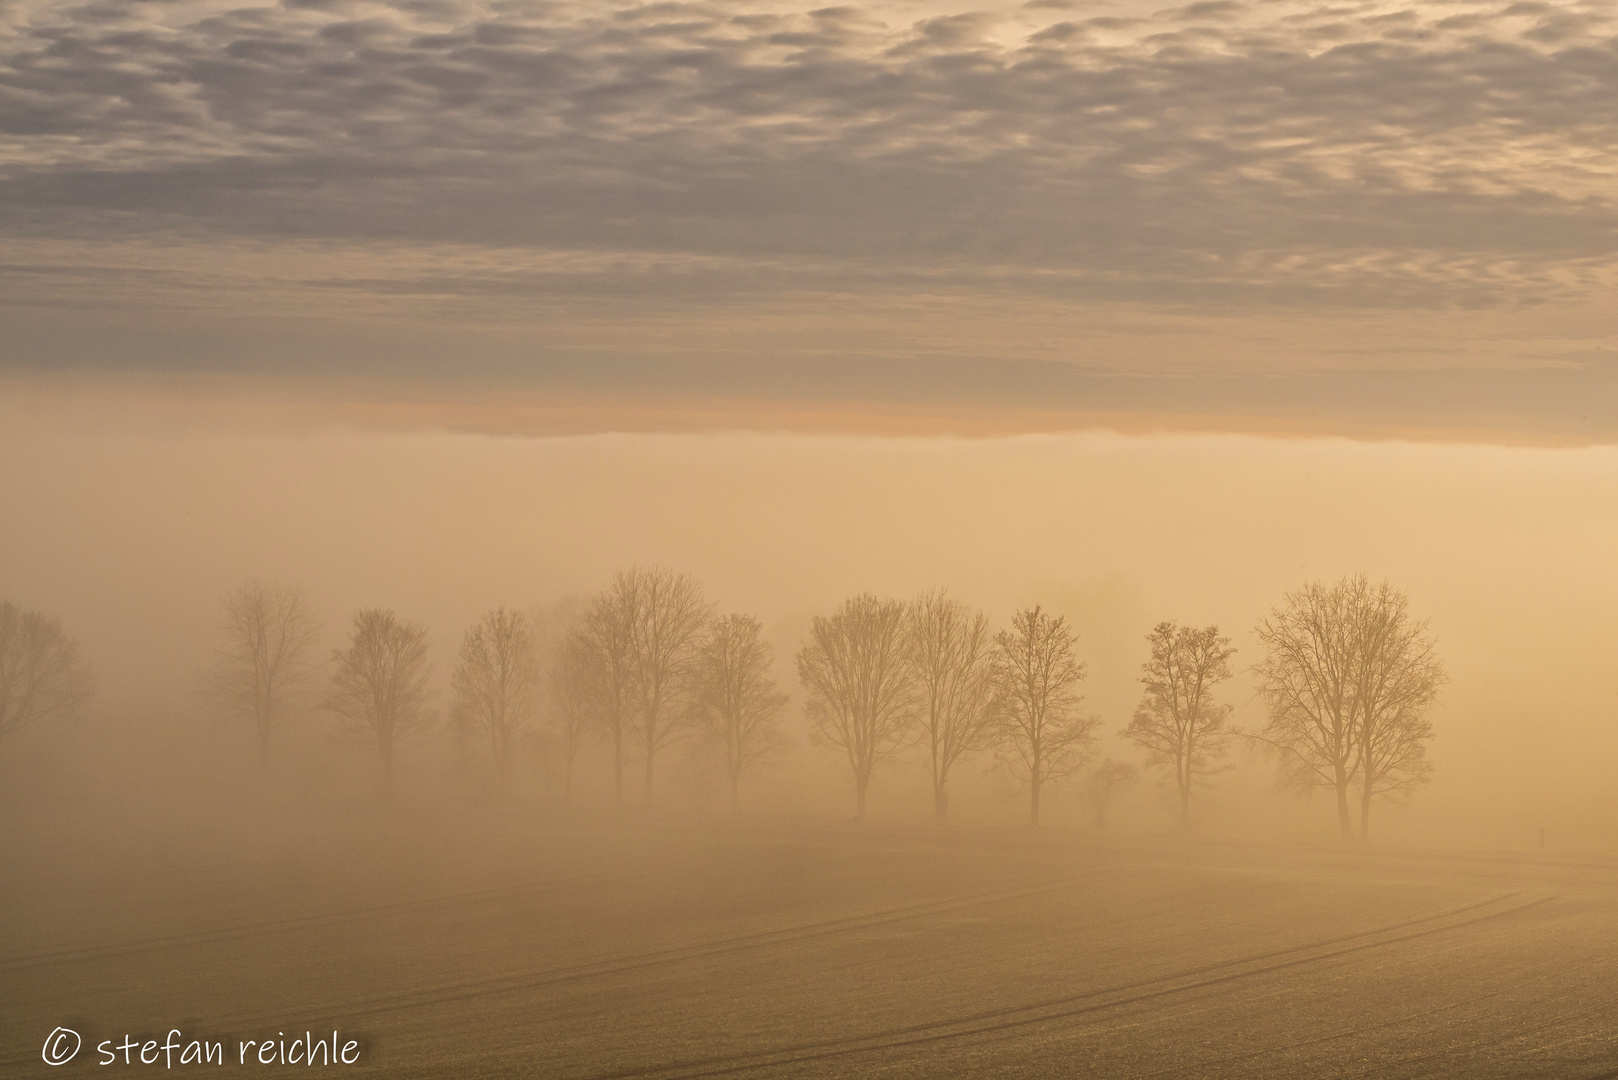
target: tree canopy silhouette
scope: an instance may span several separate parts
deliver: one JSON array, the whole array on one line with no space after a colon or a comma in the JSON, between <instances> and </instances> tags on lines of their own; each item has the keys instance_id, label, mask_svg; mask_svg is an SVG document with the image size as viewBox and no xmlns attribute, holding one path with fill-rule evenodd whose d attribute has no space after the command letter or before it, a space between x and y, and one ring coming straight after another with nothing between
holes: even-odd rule
<instances>
[{"instance_id":1,"label":"tree canopy silhouette","mask_svg":"<svg viewBox=\"0 0 1618 1080\"><path fill-rule=\"evenodd\" d=\"M1351 788L1359 787L1361 839L1368 838L1369 808L1376 795L1409 790L1430 778L1424 747L1433 734L1426 713L1446 678L1425 620L1412 620L1406 595L1386 582L1373 583L1360 574L1329 585L1314 581L1291 593L1258 625L1256 633L1267 652L1254 670L1270 716L1265 728L1252 736L1280 762L1283 783L1298 788L1322 787L1335 792L1341 836L1352 839Z\"/></svg>"},{"instance_id":2,"label":"tree canopy silhouette","mask_svg":"<svg viewBox=\"0 0 1618 1080\"><path fill-rule=\"evenodd\" d=\"M0 744L29 726L51 719L68 719L76 716L92 696L90 677L75 640L64 631L59 621L38 611L20 609L9 600L0 600Z\"/></svg>"},{"instance_id":3,"label":"tree canopy silhouette","mask_svg":"<svg viewBox=\"0 0 1618 1080\"><path fill-rule=\"evenodd\" d=\"M1190 827L1190 802L1193 786L1203 777L1219 768L1233 734L1225 725L1231 706L1213 701L1213 688L1231 677L1230 658L1236 651L1215 625L1196 629L1166 621L1159 623L1147 637L1151 651L1140 680L1145 687L1141 703L1122 734L1147 751L1146 764L1170 770L1176 783L1181 830Z\"/></svg>"},{"instance_id":4,"label":"tree canopy silhouette","mask_svg":"<svg viewBox=\"0 0 1618 1080\"><path fill-rule=\"evenodd\" d=\"M502 792L508 784L511 764L521 734L533 720L539 708L540 668L533 629L525 615L501 607L486 614L480 621L466 631L451 679L454 697L453 715L457 723L487 739L496 764L497 783Z\"/></svg>"},{"instance_id":5,"label":"tree canopy silhouette","mask_svg":"<svg viewBox=\"0 0 1618 1080\"><path fill-rule=\"evenodd\" d=\"M713 621L696 657L694 704L704 735L721 749L729 786L731 811L736 811L741 776L781 752L789 743L779 726L780 715L788 700L769 673L773 658L771 647L762 638L762 623L751 615L731 614Z\"/></svg>"},{"instance_id":6,"label":"tree canopy silhouette","mask_svg":"<svg viewBox=\"0 0 1618 1080\"><path fill-rule=\"evenodd\" d=\"M682 734L692 721L689 700L696 656L712 612L695 577L663 567L635 568L619 573L612 591L626 597L626 609L630 614L630 669L635 699L633 726L639 736L644 757L644 795L649 802L653 792L654 768L657 752Z\"/></svg>"},{"instance_id":7,"label":"tree canopy silhouette","mask_svg":"<svg viewBox=\"0 0 1618 1080\"><path fill-rule=\"evenodd\" d=\"M222 641L209 683L214 696L228 713L252 726L257 741L260 768L267 766L272 736L308 708L316 666L312 650L319 628L300 589L253 580L238 587L223 599Z\"/></svg>"},{"instance_id":8,"label":"tree canopy silhouette","mask_svg":"<svg viewBox=\"0 0 1618 1080\"><path fill-rule=\"evenodd\" d=\"M901 752L909 744L916 697L906 633L906 604L862 593L845 601L832 615L813 617L808 639L797 654L797 672L806 691L805 711L811 725L811 741L841 751L847 758L855 780L857 817L864 819L868 786L875 769Z\"/></svg>"},{"instance_id":9,"label":"tree canopy silhouette","mask_svg":"<svg viewBox=\"0 0 1618 1080\"><path fill-rule=\"evenodd\" d=\"M1002 761L1030 790L1030 825L1037 827L1040 820L1040 802L1043 786L1079 770L1090 758L1100 717L1081 712L1082 697L1077 689L1085 677L1085 666L1074 657L1074 635L1063 617L1053 617L1038 606L1015 613L1010 630L1003 630L996 636L996 680L1000 697L998 744Z\"/></svg>"},{"instance_id":10,"label":"tree canopy silhouette","mask_svg":"<svg viewBox=\"0 0 1618 1080\"><path fill-rule=\"evenodd\" d=\"M935 820L945 822L948 811L947 784L951 768L964 756L983 749L993 740L995 719L994 642L988 618L947 597L943 590L934 590L915 599L908 608L907 632L918 697L917 716L932 782Z\"/></svg>"},{"instance_id":11,"label":"tree canopy silhouette","mask_svg":"<svg viewBox=\"0 0 1618 1080\"><path fill-rule=\"evenodd\" d=\"M381 759L383 793L392 794L396 752L404 741L428 725L433 718L425 706L430 697L428 683L432 670L427 658L429 639L425 627L402 620L390 609L365 609L356 614L348 647L333 650L334 671L326 707L339 716L348 731L374 744Z\"/></svg>"}]
</instances>

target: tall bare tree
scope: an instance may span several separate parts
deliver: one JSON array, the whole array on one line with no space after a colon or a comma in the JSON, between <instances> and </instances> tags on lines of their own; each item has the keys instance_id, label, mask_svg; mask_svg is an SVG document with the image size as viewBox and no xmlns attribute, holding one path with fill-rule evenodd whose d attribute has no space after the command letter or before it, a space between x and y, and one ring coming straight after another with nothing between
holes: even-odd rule
<instances>
[{"instance_id":1,"label":"tall bare tree","mask_svg":"<svg viewBox=\"0 0 1618 1080\"><path fill-rule=\"evenodd\" d=\"M209 682L213 695L230 714L250 724L257 738L260 769L266 767L273 734L294 720L309 706L316 663L312 647L320 629L301 591L295 587L253 580L236 588L223 599L222 641Z\"/></svg>"},{"instance_id":2,"label":"tall bare tree","mask_svg":"<svg viewBox=\"0 0 1618 1080\"><path fill-rule=\"evenodd\" d=\"M1106 828L1107 812L1116 794L1120 791L1137 783L1139 779L1139 770L1135 765L1108 757L1090 771L1084 782L1084 793L1092 811L1093 821L1097 828Z\"/></svg>"},{"instance_id":3,"label":"tall bare tree","mask_svg":"<svg viewBox=\"0 0 1618 1080\"><path fill-rule=\"evenodd\" d=\"M984 749L993 739L995 719L994 641L987 617L946 596L942 589L919 596L909 607L907 617L910 656L918 692L918 719L928 753L937 822L947 821L948 807L947 782L951 768L963 756Z\"/></svg>"},{"instance_id":4,"label":"tall bare tree","mask_svg":"<svg viewBox=\"0 0 1618 1080\"><path fill-rule=\"evenodd\" d=\"M1251 735L1280 762L1283 782L1298 788L1322 787L1335 792L1342 838L1355 836L1350 810L1350 789L1360 786L1362 824L1368 824L1369 804L1376 794L1408 789L1428 777L1424 746L1432 731L1424 715L1444 677L1424 622L1411 623L1404 595L1385 583L1373 584L1361 574L1329 585L1315 581L1289 594L1256 629L1267 652L1255 670L1270 717L1264 729Z\"/></svg>"},{"instance_id":5,"label":"tall bare tree","mask_svg":"<svg viewBox=\"0 0 1618 1080\"><path fill-rule=\"evenodd\" d=\"M349 731L375 744L382 762L384 794L392 794L395 755L400 744L430 723L433 717L426 708L431 667L427 657L429 638L424 626L399 619L394 611L382 609L364 609L355 616L349 647L333 650L334 673L326 707L339 716Z\"/></svg>"},{"instance_id":6,"label":"tall bare tree","mask_svg":"<svg viewBox=\"0 0 1618 1080\"><path fill-rule=\"evenodd\" d=\"M1040 819L1040 796L1044 785L1080 770L1090 758L1100 717L1080 711L1082 698L1077 689L1085 676L1085 666L1073 656L1074 635L1063 617L1053 617L1038 606L1014 614L1011 628L996 636L996 676L1000 697L998 740L1002 760L1030 789L1030 825L1037 827Z\"/></svg>"},{"instance_id":7,"label":"tall bare tree","mask_svg":"<svg viewBox=\"0 0 1618 1080\"><path fill-rule=\"evenodd\" d=\"M636 715L637 700L635 635L641 597L634 581L620 574L609 587L593 598L581 621L578 633L589 673L582 683L591 696L590 711L596 726L612 747L613 755L615 803L621 807L623 800L623 773L626 738L632 733Z\"/></svg>"},{"instance_id":8,"label":"tall bare tree","mask_svg":"<svg viewBox=\"0 0 1618 1080\"><path fill-rule=\"evenodd\" d=\"M1230 659L1236 650L1214 625L1198 629L1167 621L1159 623L1148 636L1151 657L1143 664L1144 697L1123 734L1147 751L1146 764L1171 770L1178 791L1180 829L1189 829L1191 789L1201 778L1218 769L1234 734L1225 727L1231 707L1213 700L1213 688L1231 677Z\"/></svg>"},{"instance_id":9,"label":"tall bare tree","mask_svg":"<svg viewBox=\"0 0 1618 1080\"><path fill-rule=\"evenodd\" d=\"M1265 728L1254 736L1280 764L1283 784L1299 789L1320 787L1335 791L1341 835L1349 839L1354 834L1349 811L1349 791L1359 763L1353 716L1354 647L1351 629L1354 600L1349 578L1332 587L1316 581L1284 596L1282 603L1257 625L1256 635L1267 652L1254 669L1270 717Z\"/></svg>"},{"instance_id":10,"label":"tall bare tree","mask_svg":"<svg viewBox=\"0 0 1618 1080\"><path fill-rule=\"evenodd\" d=\"M899 601L862 594L848 599L831 615L814 617L808 638L796 657L798 673L806 692L805 711L811 725L811 741L845 753L855 777L858 818L865 818L867 788L875 768L907 748L917 701L906 633L906 605Z\"/></svg>"},{"instance_id":11,"label":"tall bare tree","mask_svg":"<svg viewBox=\"0 0 1618 1080\"><path fill-rule=\"evenodd\" d=\"M76 716L91 697L90 677L76 642L64 631L59 621L35 610L21 610L8 600L0 600L0 744L17 732L36 723L53 719L68 719Z\"/></svg>"},{"instance_id":12,"label":"tall bare tree","mask_svg":"<svg viewBox=\"0 0 1618 1080\"><path fill-rule=\"evenodd\" d=\"M664 567L634 568L618 574L613 589L635 597L632 627L632 669L636 700L634 723L645 758L644 794L648 802L652 798L656 752L680 736L692 720L689 698L697 653L712 610L703 598L701 587L693 577Z\"/></svg>"},{"instance_id":13,"label":"tall bare tree","mask_svg":"<svg viewBox=\"0 0 1618 1080\"><path fill-rule=\"evenodd\" d=\"M1357 579L1358 596L1354 634L1356 662L1353 680L1354 726L1359 758L1360 840L1368 842L1370 806L1377 795L1408 792L1430 779L1431 765L1426 756L1426 744L1434 733L1427 713L1447 678L1426 621L1410 618L1408 596L1385 581L1375 584Z\"/></svg>"},{"instance_id":14,"label":"tall bare tree","mask_svg":"<svg viewBox=\"0 0 1618 1080\"><path fill-rule=\"evenodd\" d=\"M452 715L456 723L487 739L496 763L498 789L504 792L520 735L535 718L539 705L540 669L533 628L524 614L500 607L488 613L465 633L451 682L454 698Z\"/></svg>"},{"instance_id":15,"label":"tall bare tree","mask_svg":"<svg viewBox=\"0 0 1618 1080\"><path fill-rule=\"evenodd\" d=\"M770 675L772 649L762 638L762 623L752 616L733 614L714 620L697 654L694 705L706 737L721 748L729 784L731 812L736 812L741 776L783 750L788 742L780 728L780 715L788 700Z\"/></svg>"}]
</instances>

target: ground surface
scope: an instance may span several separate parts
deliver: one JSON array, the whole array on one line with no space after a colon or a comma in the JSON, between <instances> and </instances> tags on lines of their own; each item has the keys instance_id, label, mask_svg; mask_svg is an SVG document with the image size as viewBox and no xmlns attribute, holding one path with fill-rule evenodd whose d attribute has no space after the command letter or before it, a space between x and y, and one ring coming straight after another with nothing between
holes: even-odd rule
<instances>
[{"instance_id":1,"label":"ground surface","mask_svg":"<svg viewBox=\"0 0 1618 1080\"><path fill-rule=\"evenodd\" d=\"M335 1030L361 1043L359 1069L390 1076L611 1078L759 1077L1618 1077L1618 865L1569 859L1335 850L1083 835L765 823L705 826L550 821L522 827L425 815L380 825L281 831L275 843L142 842L92 852L66 838L9 847L0 911L0 1076L112 1074L98 1064L97 1042L182 1035L222 1042L235 1071L241 1040ZM41 1062L44 1036L60 1024L83 1034L83 1051L59 1070Z\"/></svg>"}]
</instances>

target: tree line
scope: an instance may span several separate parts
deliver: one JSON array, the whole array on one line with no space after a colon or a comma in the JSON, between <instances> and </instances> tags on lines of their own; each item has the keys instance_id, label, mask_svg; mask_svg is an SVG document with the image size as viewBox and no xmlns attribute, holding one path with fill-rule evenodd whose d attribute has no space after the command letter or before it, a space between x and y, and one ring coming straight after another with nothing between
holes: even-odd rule
<instances>
[{"instance_id":1,"label":"tree line","mask_svg":"<svg viewBox=\"0 0 1618 1080\"><path fill-rule=\"evenodd\" d=\"M614 800L623 803L626 765L639 762L644 799L653 795L657 763L676 742L696 738L719 750L734 810L742 782L791 746L782 724L790 696L773 677L774 656L756 616L717 612L694 577L661 566L620 571L586 603L539 618L500 606L465 631L451 672L449 722L457 736L487 745L502 789L509 781L523 734L546 730L559 748L564 802L571 796L575 763L585 742L599 739L611 752ZM1231 705L1216 694L1234 674L1235 647L1218 627L1159 622L1148 635L1140 704L1121 732L1173 788L1181 828L1189 828L1193 793L1224 767L1234 745L1245 742L1276 761L1283 785L1333 791L1343 837L1366 836L1374 798L1409 791L1430 779L1431 709L1446 676L1427 622L1412 615L1404 591L1355 575L1332 584L1314 582L1287 594L1255 628L1264 655L1251 668L1268 720L1254 732L1230 726ZM1084 707L1085 667L1068 621L1036 605L1017 612L997 631L985 614L937 589L907 601L861 593L813 619L794 660L811 741L847 762L861 819L872 778L884 764L915 750L929 770L936 820L947 821L951 772L970 756L989 755L1027 791L1030 824L1039 825L1042 792L1051 784L1087 770L1085 788L1099 825L1114 792L1136 779L1132 764L1093 760L1102 719ZM218 708L251 728L262 764L278 731L316 706L376 752L384 790L391 791L397 749L435 722L427 628L380 607L357 612L345 641L321 664L315 652L319 624L297 588L253 581L223 598L219 649L206 684ZM25 725L78 712L90 696L89 672L59 621L0 600L0 742Z\"/></svg>"}]
</instances>

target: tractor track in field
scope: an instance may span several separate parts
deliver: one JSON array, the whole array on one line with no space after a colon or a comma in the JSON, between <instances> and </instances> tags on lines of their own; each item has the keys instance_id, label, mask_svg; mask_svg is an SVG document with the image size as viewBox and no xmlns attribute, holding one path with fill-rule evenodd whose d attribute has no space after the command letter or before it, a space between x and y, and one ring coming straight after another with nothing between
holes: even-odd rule
<instances>
[{"instance_id":1,"label":"tractor track in field","mask_svg":"<svg viewBox=\"0 0 1618 1080\"><path fill-rule=\"evenodd\" d=\"M296 1015L276 1014L291 1024L336 1018L346 1022L362 1017L455 1003L599 977L709 959L818 938L882 927L970 908L1071 889L1095 883L1150 873L1156 868L1128 868L1109 873L1073 876L1015 888L987 891L790 926L576 964L554 966L301 1010ZM219 1022L225 1026L246 1026L269 1018L253 1016L229 1018Z\"/></svg>"},{"instance_id":2,"label":"tractor track in field","mask_svg":"<svg viewBox=\"0 0 1618 1080\"><path fill-rule=\"evenodd\" d=\"M817 1041L717 1057L686 1060L592 1074L588 1080L696 1080L867 1054L874 1054L981 1036L994 1036L1306 966L1370 950L1384 948L1500 919L1551 903L1553 895L1458 921L1417 927L1480 911L1519 897L1512 893L1430 915L1293 947L1242 956L1149 979L1026 1004L839 1039Z\"/></svg>"},{"instance_id":3,"label":"tractor track in field","mask_svg":"<svg viewBox=\"0 0 1618 1080\"><path fill-rule=\"evenodd\" d=\"M335 1018L346 1023L356 1018L460 1002L605 976L703 960L817 938L876 928L982 906L1151 873L1156 867L1130 867L1095 873L1071 875L1026 886L986 891L710 940L596 961L542 968L495 977L467 981L267 1016L245 1015L219 1019L215 1025L222 1033L272 1022L290 1025ZM213 933L152 940L120 947L118 953L96 952L97 956L224 940L259 933L288 931L399 912L529 893L535 889L518 888L372 906L329 915L246 926ZM599 875L546 884L537 891L552 891L575 885L644 877L656 871L635 875ZM30 1058L0 1060L0 1069L24 1065ZM692 869L701 864L662 868L670 871ZM89 950L81 950L64 959L82 959Z\"/></svg>"}]
</instances>

